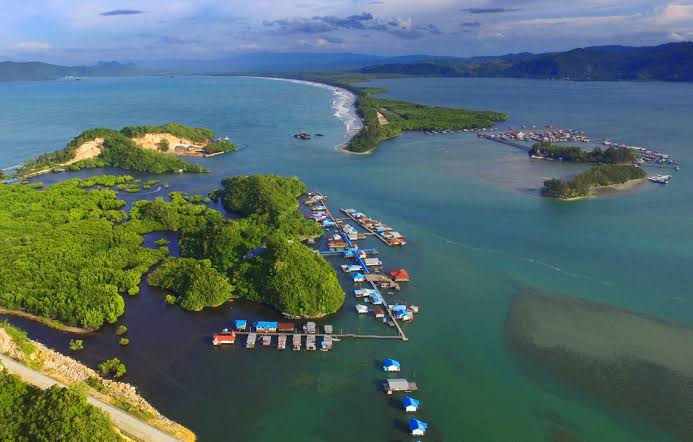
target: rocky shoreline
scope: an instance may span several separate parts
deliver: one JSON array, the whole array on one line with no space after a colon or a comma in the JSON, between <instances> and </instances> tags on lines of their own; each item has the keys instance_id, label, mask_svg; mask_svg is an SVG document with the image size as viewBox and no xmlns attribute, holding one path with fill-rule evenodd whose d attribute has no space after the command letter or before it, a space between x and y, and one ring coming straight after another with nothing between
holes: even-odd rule
<instances>
[{"instance_id":1,"label":"rocky shoreline","mask_svg":"<svg viewBox=\"0 0 693 442\"><path fill-rule=\"evenodd\" d=\"M135 415L152 425L184 441L191 442L196 440L195 434L190 430L164 416L138 393L135 387L127 383L115 381L101 377L96 371L65 355L47 347L39 342L30 340L24 345L17 342L4 328L0 327L0 352L10 357L34 368L67 385L82 383L88 386L89 394ZM31 351L27 351L27 344L32 347Z\"/></svg>"}]
</instances>

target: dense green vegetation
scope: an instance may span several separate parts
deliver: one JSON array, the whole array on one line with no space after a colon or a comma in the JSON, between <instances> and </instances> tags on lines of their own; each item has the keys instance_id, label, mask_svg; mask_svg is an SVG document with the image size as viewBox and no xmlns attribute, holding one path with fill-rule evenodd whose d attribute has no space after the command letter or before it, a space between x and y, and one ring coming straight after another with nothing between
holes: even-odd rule
<instances>
[{"instance_id":1,"label":"dense green vegetation","mask_svg":"<svg viewBox=\"0 0 693 442\"><path fill-rule=\"evenodd\" d=\"M98 365L100 372L105 376L109 376L114 378L118 378L123 376L126 372L126 368L124 364L117 358L111 358L113 359L106 360L102 362Z\"/></svg>"},{"instance_id":2,"label":"dense green vegetation","mask_svg":"<svg viewBox=\"0 0 693 442\"><path fill-rule=\"evenodd\" d=\"M178 295L177 300L181 307L187 310L198 311L208 306L215 307L227 301L232 297L233 289L227 277L212 267L211 262L207 259L181 258L170 257L166 259L162 265L149 275L148 280L149 285L160 287L172 291Z\"/></svg>"},{"instance_id":3,"label":"dense green vegetation","mask_svg":"<svg viewBox=\"0 0 693 442\"><path fill-rule=\"evenodd\" d=\"M182 308L194 310L217 305L233 297L242 297L273 305L294 315L314 316L335 311L343 302L344 294L331 267L298 240L323 234L320 226L304 218L298 209L297 197L307 189L298 179L270 176L229 178L223 181L224 189L216 194L227 208L245 216L236 220L225 220L222 213L204 206L205 198L172 192L168 201L161 198L133 203L128 220L114 191L105 187L132 184L132 177L100 176L85 180L73 179L42 189L40 185L0 186L0 239L4 247L0 257L0 306L23 310L68 324L92 329L117 320L124 312L122 293L137 294L142 275L169 254L166 246L155 250L144 248L142 234L158 231L180 231L181 258L169 258L150 277L148 282L174 292ZM262 256L250 259L248 253L263 246L269 251Z\"/></svg>"},{"instance_id":4,"label":"dense green vegetation","mask_svg":"<svg viewBox=\"0 0 693 442\"><path fill-rule=\"evenodd\" d=\"M378 91L363 90L357 100L356 106L364 121L364 127L352 139L349 144L349 150L357 152L366 152L373 149L384 140L398 136L403 131L409 131L479 129L493 126L496 122L506 120L507 116L501 113L486 111L476 111L428 106L401 101L374 98L371 94ZM378 113L386 120L381 122Z\"/></svg>"},{"instance_id":5,"label":"dense green vegetation","mask_svg":"<svg viewBox=\"0 0 693 442\"><path fill-rule=\"evenodd\" d=\"M232 152L236 150L236 146L228 141L224 140L217 140L205 146L205 151L210 154L222 152Z\"/></svg>"},{"instance_id":6,"label":"dense green vegetation","mask_svg":"<svg viewBox=\"0 0 693 442\"><path fill-rule=\"evenodd\" d=\"M597 146L593 150L589 151L584 150L576 146L562 146L545 142L543 143L535 143L529 153L529 155L541 156L545 158L558 159L571 162L601 163L606 164L622 164L632 162L637 156L626 148L611 146L604 150Z\"/></svg>"},{"instance_id":7,"label":"dense green vegetation","mask_svg":"<svg viewBox=\"0 0 693 442\"><path fill-rule=\"evenodd\" d=\"M113 323L124 313L124 302L120 293L137 294L142 274L165 256L164 251L141 248L143 238L136 232L138 225L120 224L125 218L122 201L118 200L113 190L99 188L91 190L86 187L120 182L123 178L101 177L84 181L73 179L42 189L36 185L14 186L0 186L0 241L2 245L0 256L0 307L25 310L37 315L88 328L97 328L108 322Z\"/></svg>"},{"instance_id":8,"label":"dense green vegetation","mask_svg":"<svg viewBox=\"0 0 693 442\"><path fill-rule=\"evenodd\" d=\"M42 441L122 441L121 437L115 432L107 415L95 407L87 403L84 393L74 387L68 389L54 386L46 390L41 390L23 382L15 376L0 369L0 440L19 442Z\"/></svg>"},{"instance_id":9,"label":"dense green vegetation","mask_svg":"<svg viewBox=\"0 0 693 442\"><path fill-rule=\"evenodd\" d=\"M594 167L573 177L569 180L554 179L546 180L542 189L542 195L548 197L566 199L588 196L592 188L624 183L631 180L646 178L646 173L641 168L629 165L615 165L603 165Z\"/></svg>"},{"instance_id":10,"label":"dense green vegetation","mask_svg":"<svg viewBox=\"0 0 693 442\"><path fill-rule=\"evenodd\" d=\"M693 43L689 41L649 47L606 46L579 48L567 51L541 54L514 54L493 57L461 58L446 57L408 63L396 63L368 66L359 70L362 75L397 76L475 77L516 77L525 78L587 80L634 80L693 81Z\"/></svg>"},{"instance_id":11,"label":"dense green vegetation","mask_svg":"<svg viewBox=\"0 0 693 442\"><path fill-rule=\"evenodd\" d=\"M26 332L23 330L10 324L7 320L0 321L0 326L9 336L12 340L18 347L23 354L28 357L33 353L34 349L34 344L29 338Z\"/></svg>"},{"instance_id":12,"label":"dense green vegetation","mask_svg":"<svg viewBox=\"0 0 693 442\"><path fill-rule=\"evenodd\" d=\"M73 171L85 168L104 167L116 167L124 169L153 173L189 172L194 173L205 172L206 169L182 160L173 155L140 148L131 138L139 137L149 133L167 133L196 142L203 143L212 139L213 134L209 129L201 128L194 128L174 123L170 123L160 126L149 126L125 127L120 131L104 128L98 128L86 130L69 142L64 149L42 155L24 164L18 171L18 175L25 175L39 170L56 168L74 158L77 150L82 144L100 138L104 139L101 155L95 158L85 159L68 166L67 169ZM216 148L230 148L223 144Z\"/></svg>"},{"instance_id":13,"label":"dense green vegetation","mask_svg":"<svg viewBox=\"0 0 693 442\"><path fill-rule=\"evenodd\" d=\"M213 133L211 130L204 128L196 128L190 127L176 123L169 123L158 126L151 126L147 125L143 126L129 126L122 129L120 133L129 138L136 138L141 137L147 134L157 134L166 133L198 143L204 143L210 141L213 137Z\"/></svg>"},{"instance_id":14,"label":"dense green vegetation","mask_svg":"<svg viewBox=\"0 0 693 442\"><path fill-rule=\"evenodd\" d=\"M297 207L297 196L306 191L305 185L297 179L272 176L231 177L223 181L224 189L217 193L226 209L246 216L237 220L225 220L220 217L206 217L204 221L193 226L181 229L180 243L182 256L198 259L208 259L214 268L227 275L233 288L233 296L269 304L291 315L298 316L318 316L336 311L343 303L345 295L338 283L335 272L322 257L318 256L297 239L321 235L322 227L302 217ZM259 252L250 255L251 251Z\"/></svg>"},{"instance_id":15,"label":"dense green vegetation","mask_svg":"<svg viewBox=\"0 0 693 442\"><path fill-rule=\"evenodd\" d=\"M72 351L76 351L81 350L84 348L83 344L83 340L78 340L80 339L76 340L70 340L69 345L70 350Z\"/></svg>"}]
</instances>

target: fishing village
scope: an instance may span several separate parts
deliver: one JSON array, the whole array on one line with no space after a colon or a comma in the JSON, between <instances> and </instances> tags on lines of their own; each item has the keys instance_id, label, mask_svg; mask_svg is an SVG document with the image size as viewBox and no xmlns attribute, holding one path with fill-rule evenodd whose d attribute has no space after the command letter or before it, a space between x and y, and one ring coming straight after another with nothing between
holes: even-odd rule
<instances>
[{"instance_id":1,"label":"fishing village","mask_svg":"<svg viewBox=\"0 0 693 442\"><path fill-rule=\"evenodd\" d=\"M317 339L321 351L330 351L334 343L344 338L367 339L395 339L405 341L409 340L399 323L410 322L419 311L419 306L396 302L386 302L385 295L393 295L401 289L401 284L410 281L409 273L404 269L396 269L387 274L382 272L383 262L378 258L379 250L372 248L360 248L356 242L372 235L389 246L402 246L406 244L406 238L391 227L352 209L341 209L347 218L336 218L327 206L327 197L320 193L309 193L303 204L311 209L305 216L320 224L326 233L325 250L313 249L315 253L325 256L342 257L347 263L338 266L343 273L348 274L353 286L352 291L355 299L359 301L354 307L356 314L370 316L395 330L397 334L364 334L340 331L336 332L332 325L327 324L320 327L314 322L308 321L300 327L293 322L265 321L256 321L251 324L246 319L236 319L232 330L225 329L211 338L214 345L234 344L239 336L245 336L245 348L254 349L258 341L262 347L276 346L280 351L287 348L287 340L291 338L291 349L314 351L318 349ZM345 221L352 220L366 232L361 232ZM309 240L309 244L315 245L315 240Z\"/></svg>"},{"instance_id":2,"label":"fishing village","mask_svg":"<svg viewBox=\"0 0 693 442\"><path fill-rule=\"evenodd\" d=\"M411 279L406 269L396 269L383 274L383 262L378 258L379 252L376 248L361 248L356 242L372 236L388 246L401 247L408 243L406 238L392 227L353 209L339 209L345 218L336 218L327 206L327 197L321 193L309 192L303 204L311 210L305 216L320 224L326 233L323 250L313 248L314 252L327 257L343 258L346 262L337 266L351 281L354 298L358 301L353 307L357 316L372 316L376 321L395 329L396 334L366 334L338 331L330 324L319 325L314 321L307 321L300 325L288 318L284 321L249 321L245 319L234 319L232 329L226 328L212 336L212 345L218 347L233 344L241 337L245 338L241 344L248 351L257 347L272 348L283 351L288 347L295 351L330 351L335 343L347 338L362 339L409 340L400 324L412 321L419 310L418 306L394 301L388 302L385 297L394 295ZM417 383L400 377L401 363L393 358L384 358L382 368L388 377L382 381L381 388L386 395L403 394L400 406L402 411L409 416L418 412L422 402L408 395L418 390ZM424 436L428 432L429 424L412 416L406 420L409 434L413 436ZM307 242L312 245L319 245L312 239ZM362 232L349 222L361 227Z\"/></svg>"},{"instance_id":3,"label":"fishing village","mask_svg":"<svg viewBox=\"0 0 693 442\"><path fill-rule=\"evenodd\" d=\"M477 136L483 139L494 141L529 151L532 145L523 144L527 142L542 143L564 143L568 142L600 145L608 147L622 148L632 152L637 156L634 165L642 166L665 167L679 170L679 163L671 158L669 154L663 152L640 146L617 143L608 139L596 141L585 135L583 131L571 129L561 129L550 127L544 129L528 128L524 127L520 130L515 130L491 132L478 132ZM533 156L534 159L551 159L540 156Z\"/></svg>"}]
</instances>

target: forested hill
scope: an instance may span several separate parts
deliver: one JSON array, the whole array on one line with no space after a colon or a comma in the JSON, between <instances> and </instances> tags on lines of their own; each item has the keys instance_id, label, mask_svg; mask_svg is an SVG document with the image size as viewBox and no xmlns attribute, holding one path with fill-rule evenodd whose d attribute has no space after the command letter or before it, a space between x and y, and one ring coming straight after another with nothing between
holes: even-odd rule
<instances>
[{"instance_id":1,"label":"forested hill","mask_svg":"<svg viewBox=\"0 0 693 442\"><path fill-rule=\"evenodd\" d=\"M693 42L681 42L649 47L607 46L580 48L564 52L539 54L516 54L496 57L472 59L453 58L412 63L383 64L364 67L359 72L367 74L391 74L415 76L482 77L508 77L550 79L593 80L630 80L693 81Z\"/></svg>"},{"instance_id":2,"label":"forested hill","mask_svg":"<svg viewBox=\"0 0 693 442\"><path fill-rule=\"evenodd\" d=\"M54 80L68 76L77 77L111 76L134 75L142 72L133 64L123 64L116 62L101 62L92 66L62 66L39 62L20 62L4 61L0 63L0 81L17 81L22 80L26 81L49 80Z\"/></svg>"}]
</instances>

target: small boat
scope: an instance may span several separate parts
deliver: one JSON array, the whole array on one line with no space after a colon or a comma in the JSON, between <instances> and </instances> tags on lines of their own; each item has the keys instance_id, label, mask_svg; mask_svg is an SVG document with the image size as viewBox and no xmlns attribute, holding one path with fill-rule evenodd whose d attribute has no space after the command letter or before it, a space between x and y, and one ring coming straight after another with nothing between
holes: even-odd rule
<instances>
[{"instance_id":1,"label":"small boat","mask_svg":"<svg viewBox=\"0 0 693 442\"><path fill-rule=\"evenodd\" d=\"M668 184L669 180L671 179L671 175L655 175L653 176L648 177L649 181L660 184Z\"/></svg>"},{"instance_id":2,"label":"small boat","mask_svg":"<svg viewBox=\"0 0 693 442\"><path fill-rule=\"evenodd\" d=\"M302 131L295 134L294 133L294 138L302 140L309 140L311 139L311 135L305 132L302 132Z\"/></svg>"},{"instance_id":3,"label":"small boat","mask_svg":"<svg viewBox=\"0 0 693 442\"><path fill-rule=\"evenodd\" d=\"M324 135L320 133L315 133L317 134L313 134L318 137L323 137Z\"/></svg>"},{"instance_id":4,"label":"small boat","mask_svg":"<svg viewBox=\"0 0 693 442\"><path fill-rule=\"evenodd\" d=\"M358 304L355 306L357 313L361 314L365 314L368 313L368 306L360 304Z\"/></svg>"}]
</instances>

